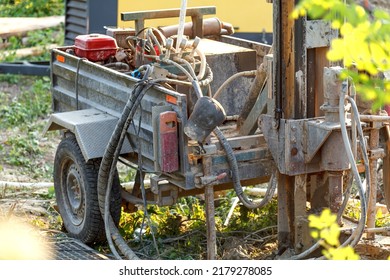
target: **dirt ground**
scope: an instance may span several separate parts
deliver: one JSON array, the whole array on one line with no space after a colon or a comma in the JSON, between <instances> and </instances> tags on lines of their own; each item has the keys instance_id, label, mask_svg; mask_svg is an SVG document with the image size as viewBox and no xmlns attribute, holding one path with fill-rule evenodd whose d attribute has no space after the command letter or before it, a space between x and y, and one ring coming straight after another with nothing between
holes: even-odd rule
<instances>
[{"instance_id":1,"label":"dirt ground","mask_svg":"<svg viewBox=\"0 0 390 280\"><path fill-rule=\"evenodd\" d=\"M390 10L390 2L387 0L371 0L370 3L376 7L381 8L388 10Z\"/></svg>"}]
</instances>

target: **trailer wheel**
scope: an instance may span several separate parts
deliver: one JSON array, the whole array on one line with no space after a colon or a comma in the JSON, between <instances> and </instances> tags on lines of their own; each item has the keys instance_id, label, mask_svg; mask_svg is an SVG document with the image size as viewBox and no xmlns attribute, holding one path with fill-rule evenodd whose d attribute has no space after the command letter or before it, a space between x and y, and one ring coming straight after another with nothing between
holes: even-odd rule
<instances>
[{"instance_id":1,"label":"trailer wheel","mask_svg":"<svg viewBox=\"0 0 390 280\"><path fill-rule=\"evenodd\" d=\"M100 159L91 160L86 162L74 136L70 136L62 140L57 149L54 162L54 182L56 199L59 211L63 221L64 226L69 235L78 239L87 244L105 241L106 237L105 235L104 222L99 207L97 188L97 180L100 163ZM115 223L118 224L121 214L121 199L120 184L118 174L116 174L114 180L111 192L110 212Z\"/></svg>"}]
</instances>

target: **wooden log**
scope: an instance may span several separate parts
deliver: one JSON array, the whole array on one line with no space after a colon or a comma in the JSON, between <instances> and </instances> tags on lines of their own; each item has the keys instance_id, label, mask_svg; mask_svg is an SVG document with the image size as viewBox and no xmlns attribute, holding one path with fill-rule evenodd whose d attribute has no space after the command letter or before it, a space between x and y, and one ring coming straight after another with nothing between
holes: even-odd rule
<instances>
[{"instance_id":1,"label":"wooden log","mask_svg":"<svg viewBox=\"0 0 390 280\"><path fill-rule=\"evenodd\" d=\"M15 50L3 51L0 52L0 57L15 56L16 58L20 58L30 56L34 56L43 54L45 52L50 50L51 49L58 47L58 45L54 44L49 44L51 45L43 46L45 47L41 46L28 48L19 49Z\"/></svg>"},{"instance_id":2,"label":"wooden log","mask_svg":"<svg viewBox=\"0 0 390 280\"><path fill-rule=\"evenodd\" d=\"M24 36L30 31L38 30L43 29L54 27L59 25L65 22L65 16L51 16L49 17L41 17L37 18L31 17L6 17L0 18L0 37L4 40L12 36Z\"/></svg>"}]
</instances>

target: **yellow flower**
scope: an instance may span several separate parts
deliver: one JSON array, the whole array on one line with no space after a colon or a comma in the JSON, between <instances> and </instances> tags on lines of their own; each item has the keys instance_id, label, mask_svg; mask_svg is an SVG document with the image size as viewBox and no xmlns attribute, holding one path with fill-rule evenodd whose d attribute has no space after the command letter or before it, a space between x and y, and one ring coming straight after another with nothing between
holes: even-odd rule
<instances>
[{"instance_id":1,"label":"yellow flower","mask_svg":"<svg viewBox=\"0 0 390 280\"><path fill-rule=\"evenodd\" d=\"M323 250L324 255L327 259L336 260L359 260L360 258L354 251L354 249L350 246L346 246L348 247L330 248L327 250Z\"/></svg>"},{"instance_id":2,"label":"yellow flower","mask_svg":"<svg viewBox=\"0 0 390 280\"><path fill-rule=\"evenodd\" d=\"M311 228L315 228L320 230L325 228L329 227L336 222L337 218L337 216L336 215L331 213L330 209L326 208L327 209L324 209L319 217L318 217L315 215L309 215L308 220L309 218L309 225Z\"/></svg>"}]
</instances>

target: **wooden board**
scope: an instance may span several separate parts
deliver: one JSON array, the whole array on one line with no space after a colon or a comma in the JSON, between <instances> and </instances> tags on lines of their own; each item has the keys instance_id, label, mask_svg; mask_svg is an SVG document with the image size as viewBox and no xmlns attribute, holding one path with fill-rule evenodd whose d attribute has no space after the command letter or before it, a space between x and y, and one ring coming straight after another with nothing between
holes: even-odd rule
<instances>
[{"instance_id":1,"label":"wooden board","mask_svg":"<svg viewBox=\"0 0 390 280\"><path fill-rule=\"evenodd\" d=\"M51 16L49 17L41 17L37 18L31 17L0 17L0 38L4 40L11 36L24 36L30 31L48 28L54 27L59 25L65 22L65 16Z\"/></svg>"}]
</instances>

